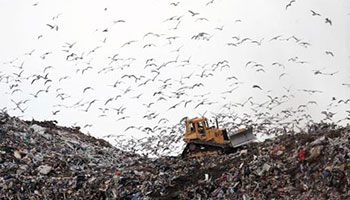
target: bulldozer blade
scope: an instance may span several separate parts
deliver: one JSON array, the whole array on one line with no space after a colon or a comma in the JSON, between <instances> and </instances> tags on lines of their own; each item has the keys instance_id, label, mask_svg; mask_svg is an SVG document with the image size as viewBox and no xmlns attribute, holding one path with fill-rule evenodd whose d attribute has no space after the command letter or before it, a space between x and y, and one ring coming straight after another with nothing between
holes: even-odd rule
<instances>
[{"instance_id":1,"label":"bulldozer blade","mask_svg":"<svg viewBox=\"0 0 350 200\"><path fill-rule=\"evenodd\" d=\"M256 140L256 136L253 133L252 128L250 128L242 132L231 135L230 138L231 143L232 147L236 148L237 147L247 144Z\"/></svg>"}]
</instances>

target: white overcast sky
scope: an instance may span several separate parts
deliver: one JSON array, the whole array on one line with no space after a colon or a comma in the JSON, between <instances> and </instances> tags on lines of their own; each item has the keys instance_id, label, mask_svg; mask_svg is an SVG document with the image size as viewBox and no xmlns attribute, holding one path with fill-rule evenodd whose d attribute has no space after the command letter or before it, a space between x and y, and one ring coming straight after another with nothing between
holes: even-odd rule
<instances>
[{"instance_id":1,"label":"white overcast sky","mask_svg":"<svg viewBox=\"0 0 350 200\"><path fill-rule=\"evenodd\" d=\"M322 111L337 113L335 118L338 120L348 116L349 104L339 103L334 107L337 101L350 99L350 2L346 0L313 0L305 1L297 0L286 8L290 1L284 0L244 0L184 1L146 0L112 1L84 1L80 0L40 1L0 0L0 23L2 27L0 40L1 70L0 90L1 94L0 107L13 115L21 116L25 119L56 120L62 125L70 126L75 125L83 127L83 131L99 137L111 134L124 134L139 137L144 135L135 129L125 130L132 125L143 128L148 127L170 127L186 116L193 117L203 114L210 115L222 113L242 116L246 112L252 112L250 104L240 107L228 106L248 100L256 104L268 101L275 97L284 103L269 111L273 115L284 109L298 110L299 105L307 104L306 113L311 115L316 122L324 117ZM19 106L26 111L21 112L14 103L30 99ZM203 84L193 89L181 89L181 87ZM92 100L96 100L87 112L83 111ZM317 90L323 92L310 94L302 90ZM32 82L36 75L43 77L48 73L47 77ZM48 92L40 92L36 98L33 94L48 87ZM135 82L133 77L128 78L124 75L134 75L140 79ZM153 65L146 66L147 59L152 59ZM171 60L176 61L158 69L163 64ZM110 87L118 80L123 82L114 87ZM185 92L176 98L174 92ZM230 66L221 68L221 61ZM74 44L67 52L67 44ZM321 14L313 16L311 10ZM252 87L258 84L263 90ZM158 123L163 117L169 120ZM106 104L107 100L119 96ZM83 92L86 87L94 88ZM272 65L277 62L284 66ZM111 63L112 56L117 60ZM326 23L326 17L332 24ZM61 99L60 94L68 98ZM159 100L162 95L166 100ZM204 105L197 105L204 100ZM155 94L159 90L163 94ZM309 102L317 101L317 105ZM250 60L255 62L247 65ZM183 78L192 75L190 79Z\"/></svg>"}]
</instances>

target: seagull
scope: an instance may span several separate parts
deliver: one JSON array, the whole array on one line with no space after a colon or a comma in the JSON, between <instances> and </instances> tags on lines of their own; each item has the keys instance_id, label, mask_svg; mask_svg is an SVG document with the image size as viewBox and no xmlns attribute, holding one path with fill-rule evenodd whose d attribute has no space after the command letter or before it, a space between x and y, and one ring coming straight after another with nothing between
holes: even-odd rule
<instances>
[{"instance_id":1,"label":"seagull","mask_svg":"<svg viewBox=\"0 0 350 200\"><path fill-rule=\"evenodd\" d=\"M43 72L46 73L46 69L47 70L55 67L52 66L48 66L44 68Z\"/></svg>"},{"instance_id":2,"label":"seagull","mask_svg":"<svg viewBox=\"0 0 350 200\"><path fill-rule=\"evenodd\" d=\"M28 55L31 56L34 52L36 49L34 49L29 52L24 54L24 55Z\"/></svg>"},{"instance_id":3,"label":"seagull","mask_svg":"<svg viewBox=\"0 0 350 200\"><path fill-rule=\"evenodd\" d=\"M141 129L143 127L139 126L141 127L132 126L127 127L124 131L125 131L125 132L130 129L135 129L133 128L137 129Z\"/></svg>"},{"instance_id":4,"label":"seagull","mask_svg":"<svg viewBox=\"0 0 350 200\"><path fill-rule=\"evenodd\" d=\"M316 104L317 106L317 102L315 101L308 101L307 104Z\"/></svg>"},{"instance_id":5,"label":"seagull","mask_svg":"<svg viewBox=\"0 0 350 200\"><path fill-rule=\"evenodd\" d=\"M66 48L71 49L76 43L77 42L70 43L66 42L64 46L61 47L68 47Z\"/></svg>"},{"instance_id":6,"label":"seagull","mask_svg":"<svg viewBox=\"0 0 350 200\"><path fill-rule=\"evenodd\" d=\"M258 85L254 85L251 87L256 88L257 88L261 90L263 89Z\"/></svg>"},{"instance_id":7,"label":"seagull","mask_svg":"<svg viewBox=\"0 0 350 200\"><path fill-rule=\"evenodd\" d=\"M325 23L330 23L328 24L332 25L332 21L328 18L325 18Z\"/></svg>"},{"instance_id":8,"label":"seagull","mask_svg":"<svg viewBox=\"0 0 350 200\"><path fill-rule=\"evenodd\" d=\"M192 17L200 14L201 13L196 13L190 10L187 11L190 12L192 16Z\"/></svg>"},{"instance_id":9,"label":"seagull","mask_svg":"<svg viewBox=\"0 0 350 200\"><path fill-rule=\"evenodd\" d=\"M84 74L84 72L88 70L89 69L93 69L91 68L93 67L89 66L87 67L83 69L82 69L81 73Z\"/></svg>"},{"instance_id":10,"label":"seagull","mask_svg":"<svg viewBox=\"0 0 350 200\"><path fill-rule=\"evenodd\" d=\"M137 81L138 80L142 80L140 79L145 77L144 76L140 76L139 78L132 74L130 75L126 74L121 77L122 79L126 77L129 78L134 78L135 80L135 84Z\"/></svg>"},{"instance_id":11,"label":"seagull","mask_svg":"<svg viewBox=\"0 0 350 200\"><path fill-rule=\"evenodd\" d=\"M248 61L245 66L246 69L248 65L252 63L257 63L254 61Z\"/></svg>"},{"instance_id":12,"label":"seagull","mask_svg":"<svg viewBox=\"0 0 350 200\"><path fill-rule=\"evenodd\" d=\"M254 43L258 45L259 47L261 45L263 40L265 39L263 37L260 41L256 41L256 40L251 41L251 43Z\"/></svg>"},{"instance_id":13,"label":"seagull","mask_svg":"<svg viewBox=\"0 0 350 200\"><path fill-rule=\"evenodd\" d=\"M183 16L184 15L180 16L173 16L165 20L164 21L164 22L168 21L172 21L177 20L175 21L180 21L180 20Z\"/></svg>"},{"instance_id":14,"label":"seagull","mask_svg":"<svg viewBox=\"0 0 350 200\"><path fill-rule=\"evenodd\" d=\"M238 78L234 76L230 76L232 77L227 77L226 80L230 80L233 79L238 80Z\"/></svg>"},{"instance_id":15,"label":"seagull","mask_svg":"<svg viewBox=\"0 0 350 200\"><path fill-rule=\"evenodd\" d=\"M192 100L189 100L185 102L184 106L186 109L186 107L188 103L192 102Z\"/></svg>"},{"instance_id":16,"label":"seagull","mask_svg":"<svg viewBox=\"0 0 350 200\"><path fill-rule=\"evenodd\" d=\"M207 1L206 6L208 6L209 4L213 4L214 2L214 0L212 0L208 2Z\"/></svg>"},{"instance_id":17,"label":"seagull","mask_svg":"<svg viewBox=\"0 0 350 200\"><path fill-rule=\"evenodd\" d=\"M16 92L18 91L19 92L24 92L20 89L18 88L14 90L11 92L11 96L12 95Z\"/></svg>"},{"instance_id":18,"label":"seagull","mask_svg":"<svg viewBox=\"0 0 350 200\"><path fill-rule=\"evenodd\" d=\"M194 108L195 109L201 105L204 105L204 103L206 99L197 104Z\"/></svg>"},{"instance_id":19,"label":"seagull","mask_svg":"<svg viewBox=\"0 0 350 200\"><path fill-rule=\"evenodd\" d=\"M289 88L283 87L287 92L290 92L291 88L291 85Z\"/></svg>"},{"instance_id":20,"label":"seagull","mask_svg":"<svg viewBox=\"0 0 350 200\"><path fill-rule=\"evenodd\" d=\"M285 66L284 65L277 62L273 62L275 63L272 63L272 65L276 65L280 67L284 67L282 68L285 69Z\"/></svg>"},{"instance_id":21,"label":"seagull","mask_svg":"<svg viewBox=\"0 0 350 200\"><path fill-rule=\"evenodd\" d=\"M233 43L227 43L228 46L237 46L237 44Z\"/></svg>"},{"instance_id":22,"label":"seagull","mask_svg":"<svg viewBox=\"0 0 350 200\"><path fill-rule=\"evenodd\" d=\"M58 31L58 26L57 25L45 24L52 29L56 29L54 30Z\"/></svg>"},{"instance_id":23,"label":"seagull","mask_svg":"<svg viewBox=\"0 0 350 200\"><path fill-rule=\"evenodd\" d=\"M231 89L227 91L222 92L222 94L231 93L235 90L238 89L238 85L237 87Z\"/></svg>"},{"instance_id":24,"label":"seagull","mask_svg":"<svg viewBox=\"0 0 350 200\"><path fill-rule=\"evenodd\" d=\"M127 21L123 20L114 20L113 22L114 24L121 23L125 23Z\"/></svg>"},{"instance_id":25,"label":"seagull","mask_svg":"<svg viewBox=\"0 0 350 200\"><path fill-rule=\"evenodd\" d=\"M69 76L66 76L59 78L59 82L66 79L71 78Z\"/></svg>"},{"instance_id":26,"label":"seagull","mask_svg":"<svg viewBox=\"0 0 350 200\"><path fill-rule=\"evenodd\" d=\"M315 12L316 11L310 10L312 12L312 16L322 16L320 14Z\"/></svg>"},{"instance_id":27,"label":"seagull","mask_svg":"<svg viewBox=\"0 0 350 200\"><path fill-rule=\"evenodd\" d=\"M330 51L325 51L326 54L331 56L334 57L334 54Z\"/></svg>"},{"instance_id":28,"label":"seagull","mask_svg":"<svg viewBox=\"0 0 350 200\"><path fill-rule=\"evenodd\" d=\"M133 40L129 41L125 43L121 46L121 48L127 45L129 45L135 42L138 42L136 40Z\"/></svg>"},{"instance_id":29,"label":"seagull","mask_svg":"<svg viewBox=\"0 0 350 200\"><path fill-rule=\"evenodd\" d=\"M85 128L92 127L94 125L91 124L87 124L82 127Z\"/></svg>"},{"instance_id":30,"label":"seagull","mask_svg":"<svg viewBox=\"0 0 350 200\"><path fill-rule=\"evenodd\" d=\"M250 38L246 38L242 39L239 43L240 44L244 43L243 42L251 40Z\"/></svg>"},{"instance_id":31,"label":"seagull","mask_svg":"<svg viewBox=\"0 0 350 200\"><path fill-rule=\"evenodd\" d=\"M270 41L275 40L276 40L281 37L283 36L281 35L277 35L279 36L276 36L270 39Z\"/></svg>"},{"instance_id":32,"label":"seagull","mask_svg":"<svg viewBox=\"0 0 350 200\"><path fill-rule=\"evenodd\" d=\"M152 107L150 106L156 103L152 102L148 104L142 104L148 108Z\"/></svg>"},{"instance_id":33,"label":"seagull","mask_svg":"<svg viewBox=\"0 0 350 200\"><path fill-rule=\"evenodd\" d=\"M293 3L297 0L291 0L286 6L285 8L287 11L288 7L290 7L292 4Z\"/></svg>"},{"instance_id":34,"label":"seagull","mask_svg":"<svg viewBox=\"0 0 350 200\"><path fill-rule=\"evenodd\" d=\"M55 110L57 111L52 111L52 114L55 115L59 112L61 111L59 110Z\"/></svg>"},{"instance_id":35,"label":"seagull","mask_svg":"<svg viewBox=\"0 0 350 200\"><path fill-rule=\"evenodd\" d=\"M152 43L148 44L147 44L143 46L143 48L152 47L156 47L156 45Z\"/></svg>"},{"instance_id":36,"label":"seagull","mask_svg":"<svg viewBox=\"0 0 350 200\"><path fill-rule=\"evenodd\" d=\"M195 84L189 88L194 89L196 87L204 86L203 83L197 83Z\"/></svg>"},{"instance_id":37,"label":"seagull","mask_svg":"<svg viewBox=\"0 0 350 200\"><path fill-rule=\"evenodd\" d=\"M259 69L257 69L256 72L265 72L265 70L261 68Z\"/></svg>"},{"instance_id":38,"label":"seagull","mask_svg":"<svg viewBox=\"0 0 350 200\"><path fill-rule=\"evenodd\" d=\"M106 105L113 100L114 100L114 97L110 98L106 101L104 105Z\"/></svg>"},{"instance_id":39,"label":"seagull","mask_svg":"<svg viewBox=\"0 0 350 200\"><path fill-rule=\"evenodd\" d=\"M219 30L222 31L224 27L225 26L223 26L215 28L215 30Z\"/></svg>"},{"instance_id":40,"label":"seagull","mask_svg":"<svg viewBox=\"0 0 350 200\"><path fill-rule=\"evenodd\" d=\"M170 5L174 6L178 6L180 2L174 2L170 3Z\"/></svg>"},{"instance_id":41,"label":"seagull","mask_svg":"<svg viewBox=\"0 0 350 200\"><path fill-rule=\"evenodd\" d=\"M296 43L300 42L302 40L300 39L295 36L292 36L286 39L286 41L289 41L290 39L294 39Z\"/></svg>"},{"instance_id":42,"label":"seagull","mask_svg":"<svg viewBox=\"0 0 350 200\"><path fill-rule=\"evenodd\" d=\"M22 73L25 71L23 69L21 72L17 74L18 73L14 73L12 74L18 77L16 78L20 78Z\"/></svg>"},{"instance_id":43,"label":"seagull","mask_svg":"<svg viewBox=\"0 0 350 200\"><path fill-rule=\"evenodd\" d=\"M201 18L196 19L196 21L210 21L206 18L203 17Z\"/></svg>"},{"instance_id":44,"label":"seagull","mask_svg":"<svg viewBox=\"0 0 350 200\"><path fill-rule=\"evenodd\" d=\"M183 102L185 101L184 100L180 101L179 103L177 103L169 108L168 111L171 109L174 109L178 106Z\"/></svg>"},{"instance_id":45,"label":"seagull","mask_svg":"<svg viewBox=\"0 0 350 200\"><path fill-rule=\"evenodd\" d=\"M36 99L38 97L39 93L44 92L46 92L46 90L42 90L42 89L38 91L37 90L36 94L34 94L30 93L30 95L34 96Z\"/></svg>"},{"instance_id":46,"label":"seagull","mask_svg":"<svg viewBox=\"0 0 350 200\"><path fill-rule=\"evenodd\" d=\"M82 111L88 112L88 111L92 104L96 102L98 100L96 99L95 99L91 101L85 110Z\"/></svg>"},{"instance_id":47,"label":"seagull","mask_svg":"<svg viewBox=\"0 0 350 200\"><path fill-rule=\"evenodd\" d=\"M303 42L299 43L300 45L305 47L306 48L311 45L310 43L306 42Z\"/></svg>"},{"instance_id":48,"label":"seagull","mask_svg":"<svg viewBox=\"0 0 350 200\"><path fill-rule=\"evenodd\" d=\"M84 94L87 90L91 89L92 90L94 89L91 87L86 87L87 88L84 88L83 92Z\"/></svg>"},{"instance_id":49,"label":"seagull","mask_svg":"<svg viewBox=\"0 0 350 200\"><path fill-rule=\"evenodd\" d=\"M279 76L279 80L280 79L288 73L283 73Z\"/></svg>"}]
</instances>

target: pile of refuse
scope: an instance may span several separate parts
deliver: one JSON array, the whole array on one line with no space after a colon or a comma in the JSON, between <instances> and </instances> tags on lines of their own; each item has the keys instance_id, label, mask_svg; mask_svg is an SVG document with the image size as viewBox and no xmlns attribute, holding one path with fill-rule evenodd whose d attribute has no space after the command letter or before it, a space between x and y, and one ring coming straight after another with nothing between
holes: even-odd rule
<instances>
[{"instance_id":1,"label":"pile of refuse","mask_svg":"<svg viewBox=\"0 0 350 200\"><path fill-rule=\"evenodd\" d=\"M194 158L169 157L149 158L123 151L112 146L107 142L81 133L78 127L67 128L59 126L53 121L24 121L0 112L0 199L162 199L316 199L350 199L350 126L344 127L339 127L329 124L318 124L310 133L299 133L284 135L258 143L252 143L230 154L206 156Z\"/></svg>"}]
</instances>

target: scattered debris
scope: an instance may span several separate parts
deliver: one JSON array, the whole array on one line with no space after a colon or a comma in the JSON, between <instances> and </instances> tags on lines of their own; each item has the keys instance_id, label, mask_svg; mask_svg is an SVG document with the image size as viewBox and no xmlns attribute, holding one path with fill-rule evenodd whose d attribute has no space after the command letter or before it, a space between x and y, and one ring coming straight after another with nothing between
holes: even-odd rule
<instances>
[{"instance_id":1,"label":"scattered debris","mask_svg":"<svg viewBox=\"0 0 350 200\"><path fill-rule=\"evenodd\" d=\"M162 157L153 159L122 151L112 146L106 141L85 135L76 128L69 128L57 126L54 122L23 121L9 116L5 113L0 113L0 199L153 199L350 199L350 184L350 127L338 127L330 126L312 133L300 133L284 135L258 143L249 144L238 151L227 155L216 155L182 159L178 157Z\"/></svg>"}]
</instances>

